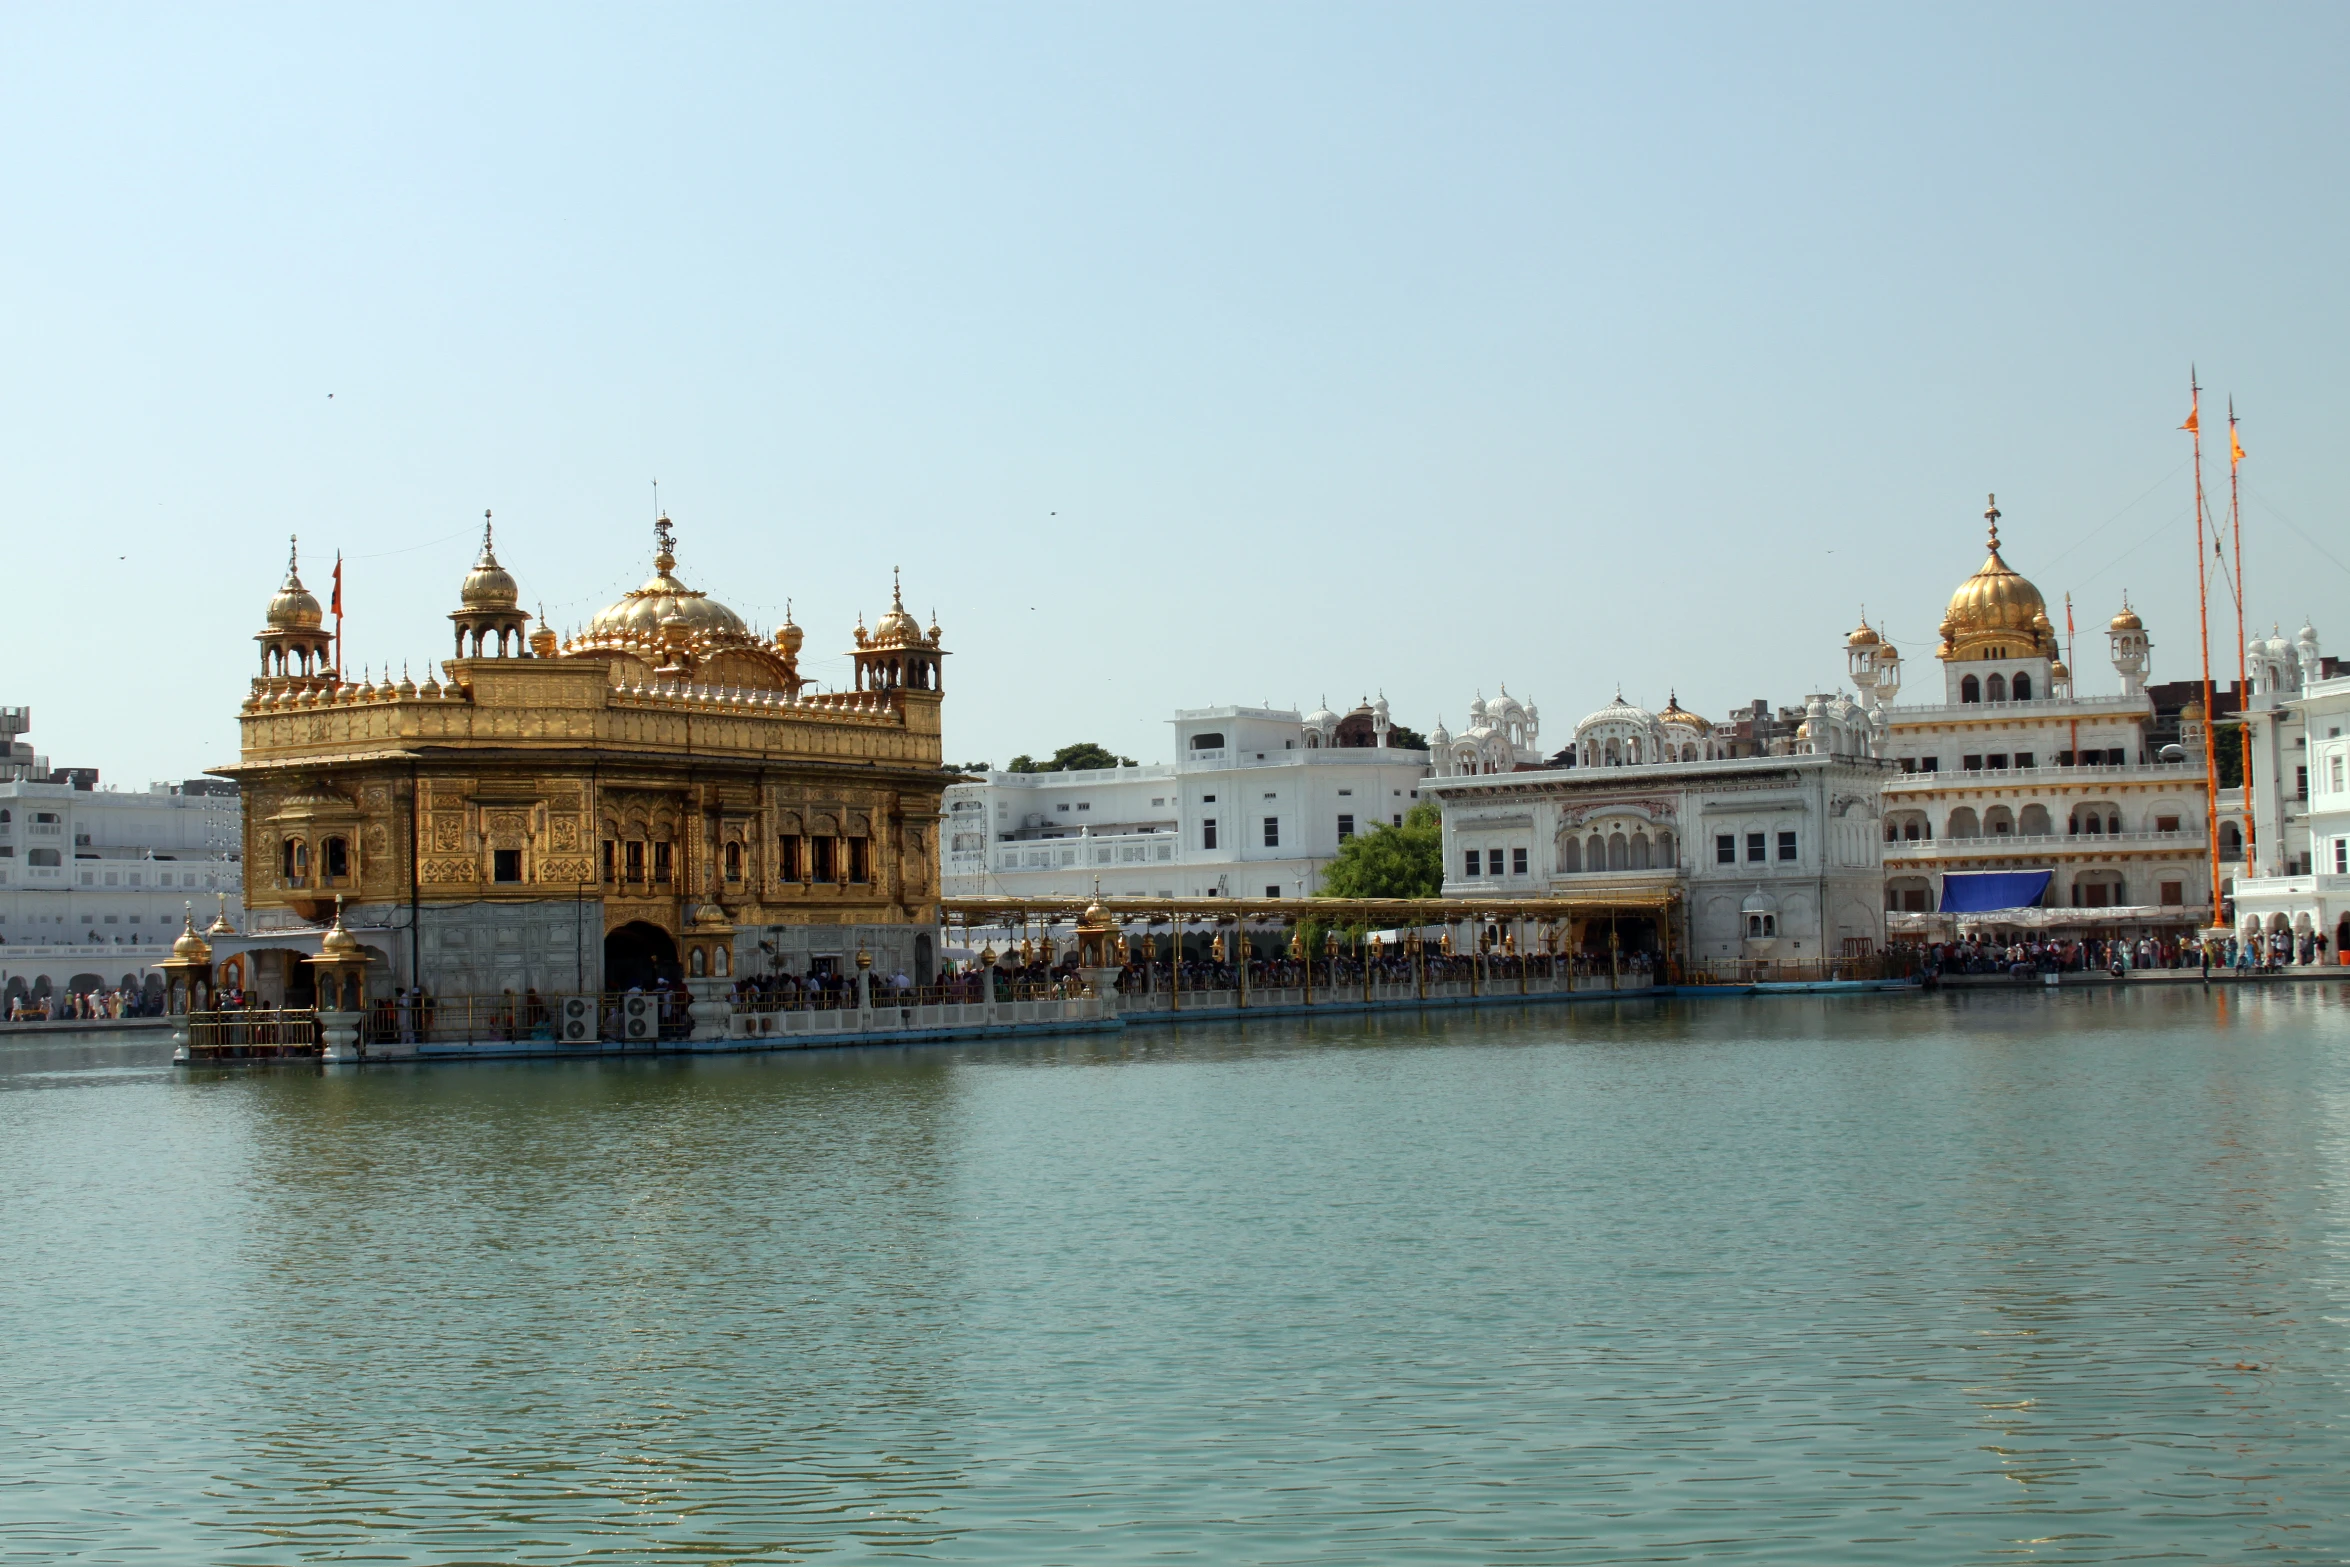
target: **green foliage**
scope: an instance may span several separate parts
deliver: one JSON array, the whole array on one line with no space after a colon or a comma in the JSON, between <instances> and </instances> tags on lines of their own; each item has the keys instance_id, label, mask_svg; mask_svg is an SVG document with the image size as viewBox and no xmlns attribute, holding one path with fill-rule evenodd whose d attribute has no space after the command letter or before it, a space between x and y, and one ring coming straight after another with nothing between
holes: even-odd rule
<instances>
[{"instance_id":1,"label":"green foliage","mask_svg":"<svg viewBox=\"0 0 2350 1567\"><path fill-rule=\"evenodd\" d=\"M2213 726L2212 737L2219 788L2241 788L2243 784L2243 735L2245 726L2240 722L2222 722ZM2200 764L2202 758L2198 755L2189 755L2189 764Z\"/></svg>"},{"instance_id":2,"label":"green foliage","mask_svg":"<svg viewBox=\"0 0 2350 1567\"><path fill-rule=\"evenodd\" d=\"M1433 802L1415 804L1400 827L1382 825L1346 841L1324 873L1316 897L1349 898L1413 898L1438 896L1443 878L1440 814Z\"/></svg>"},{"instance_id":3,"label":"green foliage","mask_svg":"<svg viewBox=\"0 0 2350 1567\"><path fill-rule=\"evenodd\" d=\"M1080 742L1060 748L1047 760L1040 762L1025 754L1015 756L1004 770L1015 773L1040 773L1076 770L1097 770L1138 765L1133 759L1122 757L1094 742Z\"/></svg>"},{"instance_id":4,"label":"green foliage","mask_svg":"<svg viewBox=\"0 0 2350 1567\"><path fill-rule=\"evenodd\" d=\"M942 764L942 770L953 773L984 774L993 770L992 761L960 764Z\"/></svg>"},{"instance_id":5,"label":"green foliage","mask_svg":"<svg viewBox=\"0 0 2350 1567\"><path fill-rule=\"evenodd\" d=\"M1431 749L1427 738L1419 732L1401 724L1391 724L1386 744L1391 748L1425 751Z\"/></svg>"}]
</instances>

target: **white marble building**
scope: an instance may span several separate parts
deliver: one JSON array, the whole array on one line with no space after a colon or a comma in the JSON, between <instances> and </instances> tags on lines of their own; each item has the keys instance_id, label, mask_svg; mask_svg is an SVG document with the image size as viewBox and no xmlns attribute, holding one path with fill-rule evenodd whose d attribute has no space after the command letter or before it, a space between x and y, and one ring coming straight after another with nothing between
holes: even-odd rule
<instances>
[{"instance_id":1,"label":"white marble building","mask_svg":"<svg viewBox=\"0 0 2350 1567\"><path fill-rule=\"evenodd\" d=\"M1140 896L1304 897L1311 894L1342 842L1379 824L1397 824L1419 797L1430 753L1390 748L1387 706L1382 698L1344 714L1230 706L1179 711L1173 720L1176 762L1107 769L1033 773L988 772L983 781L949 786L943 803L942 892L948 897L1073 894L1093 891Z\"/></svg>"},{"instance_id":2,"label":"white marble building","mask_svg":"<svg viewBox=\"0 0 2350 1567\"><path fill-rule=\"evenodd\" d=\"M1628 947L1671 948L1681 958L1717 963L1746 959L1806 961L1870 953L1883 943L1881 789L1892 769L1871 755L1867 717L1848 698L1813 696L1791 755L1740 759L1708 754L1709 729L1691 726L1675 702L1659 715L1617 699L1579 724L1571 754L1598 760L1579 766L1463 774L1430 780L1423 791L1443 809L1446 896L1549 896L1600 900L1628 894L1670 897L1672 930L1616 920L1609 930Z\"/></svg>"},{"instance_id":3,"label":"white marble building","mask_svg":"<svg viewBox=\"0 0 2350 1567\"><path fill-rule=\"evenodd\" d=\"M2041 593L2001 558L1995 500L1985 513L1990 530L1988 559L1953 593L1938 629L1944 686L1936 702L1895 705L1903 674L1898 649L1865 621L1847 639L1848 666L1881 753L1898 769L1885 788L1884 902L1898 930L1931 931L1943 871L2044 870L2051 872L2045 908L2096 911L2100 925L2176 929L2208 921L2212 904L2203 757L2153 740L2154 706L2145 689L2152 644L2141 619L2125 602L2105 630L2119 691L2078 695Z\"/></svg>"},{"instance_id":4,"label":"white marble building","mask_svg":"<svg viewBox=\"0 0 2350 1567\"><path fill-rule=\"evenodd\" d=\"M2253 695L2244 715L2252 730L2253 873L2234 882L2233 917L2243 937L2285 931L2296 936L2296 956L2316 957L2311 937L2323 934L2328 947L2323 961L2335 964L2350 941L2350 673L2325 673L2332 661L2320 661L2315 632L2305 626L2293 645L2278 637L2254 642L2264 656L2253 663ZM2242 809L2237 790L2223 793L2223 808Z\"/></svg>"},{"instance_id":5,"label":"white marble building","mask_svg":"<svg viewBox=\"0 0 2350 1567\"><path fill-rule=\"evenodd\" d=\"M27 755L0 784L0 994L38 996L74 989L141 988L170 948L192 903L200 925L213 921L224 907L230 919L241 917L241 867L235 786L209 779L186 784L156 784L137 792L32 780L34 757ZM11 709L10 742L27 727L25 709Z\"/></svg>"}]
</instances>

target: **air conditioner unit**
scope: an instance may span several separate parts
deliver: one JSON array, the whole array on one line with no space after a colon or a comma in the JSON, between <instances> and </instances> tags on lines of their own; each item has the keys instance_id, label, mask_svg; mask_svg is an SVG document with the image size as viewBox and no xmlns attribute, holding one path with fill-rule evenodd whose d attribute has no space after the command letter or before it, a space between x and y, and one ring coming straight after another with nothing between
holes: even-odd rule
<instances>
[{"instance_id":1,"label":"air conditioner unit","mask_svg":"<svg viewBox=\"0 0 2350 1567\"><path fill-rule=\"evenodd\" d=\"M658 1039L658 1005L656 997L640 994L631 994L622 999L622 1031L624 1039L631 1042L652 1042Z\"/></svg>"},{"instance_id":2,"label":"air conditioner unit","mask_svg":"<svg viewBox=\"0 0 2350 1567\"><path fill-rule=\"evenodd\" d=\"M593 1043L599 1035L594 998L586 996L568 996L561 999L558 1010L558 1039L565 1044Z\"/></svg>"}]
</instances>

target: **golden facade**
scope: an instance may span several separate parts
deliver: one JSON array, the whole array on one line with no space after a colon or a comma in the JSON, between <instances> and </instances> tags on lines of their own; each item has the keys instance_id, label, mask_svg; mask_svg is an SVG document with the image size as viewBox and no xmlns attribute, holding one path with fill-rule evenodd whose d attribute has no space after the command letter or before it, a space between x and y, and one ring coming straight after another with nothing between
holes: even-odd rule
<instances>
[{"instance_id":1,"label":"golden facade","mask_svg":"<svg viewBox=\"0 0 2350 1567\"><path fill-rule=\"evenodd\" d=\"M256 928L317 929L338 905L386 960L376 992L418 980L439 995L534 988L549 994L766 968L792 954L871 952L889 966L927 971L938 914L934 834L942 795L939 628L918 626L897 596L872 633L857 624L853 691L816 692L797 670L803 633L791 623L762 639L730 609L680 581L669 521L661 519L652 576L567 642L528 624L514 579L497 561L488 532L452 615L457 653L423 681L346 681L333 668L321 610L292 565L258 636L263 667L240 714L242 787L249 910Z\"/></svg>"}]
</instances>

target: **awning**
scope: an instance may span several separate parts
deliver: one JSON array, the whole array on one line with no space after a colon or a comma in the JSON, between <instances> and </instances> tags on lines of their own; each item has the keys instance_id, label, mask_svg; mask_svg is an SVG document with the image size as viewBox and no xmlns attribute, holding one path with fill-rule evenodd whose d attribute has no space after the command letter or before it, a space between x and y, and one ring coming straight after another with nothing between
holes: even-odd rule
<instances>
[{"instance_id":1,"label":"awning","mask_svg":"<svg viewBox=\"0 0 2350 1567\"><path fill-rule=\"evenodd\" d=\"M1944 872L1940 913L1980 913L2037 906L2051 879L2052 870L2019 871Z\"/></svg>"}]
</instances>

